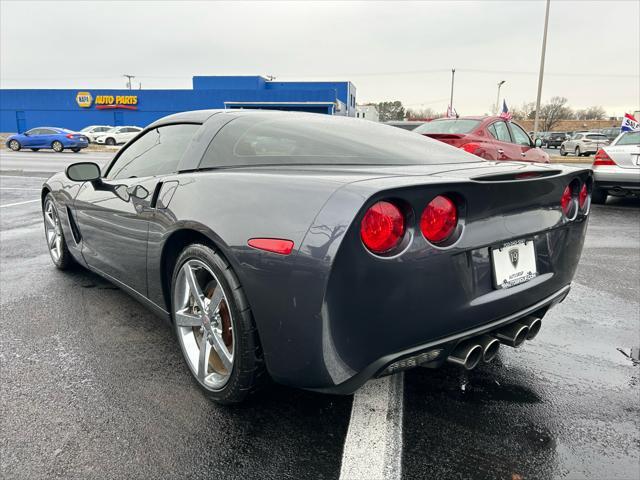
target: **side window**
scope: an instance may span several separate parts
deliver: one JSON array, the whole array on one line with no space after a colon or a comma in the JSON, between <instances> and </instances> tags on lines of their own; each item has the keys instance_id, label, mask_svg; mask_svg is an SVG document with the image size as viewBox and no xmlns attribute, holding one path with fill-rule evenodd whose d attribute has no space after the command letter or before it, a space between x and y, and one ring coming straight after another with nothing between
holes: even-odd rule
<instances>
[{"instance_id":1,"label":"side window","mask_svg":"<svg viewBox=\"0 0 640 480\"><path fill-rule=\"evenodd\" d=\"M40 129L39 132L40 135L47 135L56 134L59 133L55 131L50 129Z\"/></svg>"},{"instance_id":2,"label":"side window","mask_svg":"<svg viewBox=\"0 0 640 480\"><path fill-rule=\"evenodd\" d=\"M178 124L156 128L147 132L123 151L109 171L107 179L119 179L135 177L144 177L168 174L174 172L185 150L200 126L195 124Z\"/></svg>"},{"instance_id":3,"label":"side window","mask_svg":"<svg viewBox=\"0 0 640 480\"><path fill-rule=\"evenodd\" d=\"M489 133L494 139L498 139L498 135L494 125L496 124L491 124L487 129Z\"/></svg>"},{"instance_id":4,"label":"side window","mask_svg":"<svg viewBox=\"0 0 640 480\"><path fill-rule=\"evenodd\" d=\"M511 137L507 126L505 122L501 121L498 121L490 125L494 127L496 133L496 137L499 141L512 143Z\"/></svg>"},{"instance_id":5,"label":"side window","mask_svg":"<svg viewBox=\"0 0 640 480\"><path fill-rule=\"evenodd\" d=\"M31 136L35 135L39 135L41 130L41 129L36 128L31 130L24 132Z\"/></svg>"},{"instance_id":6,"label":"side window","mask_svg":"<svg viewBox=\"0 0 640 480\"><path fill-rule=\"evenodd\" d=\"M511 122L511 128L514 138L514 143L525 146L531 146L531 141L525 131L517 125Z\"/></svg>"}]
</instances>

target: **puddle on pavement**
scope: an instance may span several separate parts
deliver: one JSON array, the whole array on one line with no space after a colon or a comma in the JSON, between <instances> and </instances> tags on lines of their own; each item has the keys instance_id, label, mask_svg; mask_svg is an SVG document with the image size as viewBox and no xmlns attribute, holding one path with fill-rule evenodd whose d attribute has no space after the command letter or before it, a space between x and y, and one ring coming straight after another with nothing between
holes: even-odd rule
<instances>
[{"instance_id":1,"label":"puddle on pavement","mask_svg":"<svg viewBox=\"0 0 640 480\"><path fill-rule=\"evenodd\" d=\"M631 360L634 365L640 365L640 347L622 348L618 347L617 350L625 356L630 360Z\"/></svg>"}]
</instances>

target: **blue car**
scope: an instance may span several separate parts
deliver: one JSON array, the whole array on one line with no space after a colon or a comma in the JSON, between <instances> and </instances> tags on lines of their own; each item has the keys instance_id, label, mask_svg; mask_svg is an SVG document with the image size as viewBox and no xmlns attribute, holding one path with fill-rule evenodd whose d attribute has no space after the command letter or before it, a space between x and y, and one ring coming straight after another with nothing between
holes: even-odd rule
<instances>
[{"instance_id":1,"label":"blue car","mask_svg":"<svg viewBox=\"0 0 640 480\"><path fill-rule=\"evenodd\" d=\"M10 136L6 142L7 147L14 151L18 151L24 148L29 148L34 151L42 149L52 149L56 152L61 152L66 148L76 153L88 146L88 139L82 134L61 128L49 127L37 127L23 133Z\"/></svg>"}]
</instances>

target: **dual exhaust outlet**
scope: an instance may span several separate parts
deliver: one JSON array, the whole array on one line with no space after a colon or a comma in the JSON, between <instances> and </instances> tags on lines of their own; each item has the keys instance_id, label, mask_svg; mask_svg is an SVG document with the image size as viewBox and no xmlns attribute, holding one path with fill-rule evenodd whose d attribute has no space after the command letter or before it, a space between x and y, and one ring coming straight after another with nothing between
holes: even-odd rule
<instances>
[{"instance_id":1,"label":"dual exhaust outlet","mask_svg":"<svg viewBox=\"0 0 640 480\"><path fill-rule=\"evenodd\" d=\"M494 359L498 352L501 343L516 348L523 344L525 340L531 340L536 337L541 327L541 320L536 317L527 317L517 322L513 323L494 332L470 339L457 345L453 352L447 357L447 361L461 366L468 370L475 368L481 361L485 362L489 362Z\"/></svg>"}]
</instances>

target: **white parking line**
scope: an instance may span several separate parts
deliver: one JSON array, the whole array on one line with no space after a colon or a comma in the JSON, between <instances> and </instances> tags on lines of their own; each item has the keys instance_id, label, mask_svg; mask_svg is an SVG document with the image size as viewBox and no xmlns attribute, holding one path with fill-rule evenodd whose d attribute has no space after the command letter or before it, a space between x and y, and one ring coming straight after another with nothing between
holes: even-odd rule
<instances>
[{"instance_id":1,"label":"white parking line","mask_svg":"<svg viewBox=\"0 0 640 480\"><path fill-rule=\"evenodd\" d=\"M43 189L37 188L29 188L11 187L0 187L0 190L14 190L33 191L40 191Z\"/></svg>"},{"instance_id":2,"label":"white parking line","mask_svg":"<svg viewBox=\"0 0 640 480\"><path fill-rule=\"evenodd\" d=\"M40 199L37 199L33 200L25 201L13 203L10 204L0 205L0 208L4 208L9 207L21 205L31 203L38 202L42 200Z\"/></svg>"},{"instance_id":3,"label":"white parking line","mask_svg":"<svg viewBox=\"0 0 640 480\"><path fill-rule=\"evenodd\" d=\"M404 380L403 372L395 375L370 381L354 394L350 422L344 446L340 476L340 480L371 479L397 480L401 479L402 451L403 392Z\"/></svg>"},{"instance_id":4,"label":"white parking line","mask_svg":"<svg viewBox=\"0 0 640 480\"><path fill-rule=\"evenodd\" d=\"M29 179L46 180L48 177L25 176L16 175L0 175L0 178L12 178L25 179Z\"/></svg>"}]
</instances>

